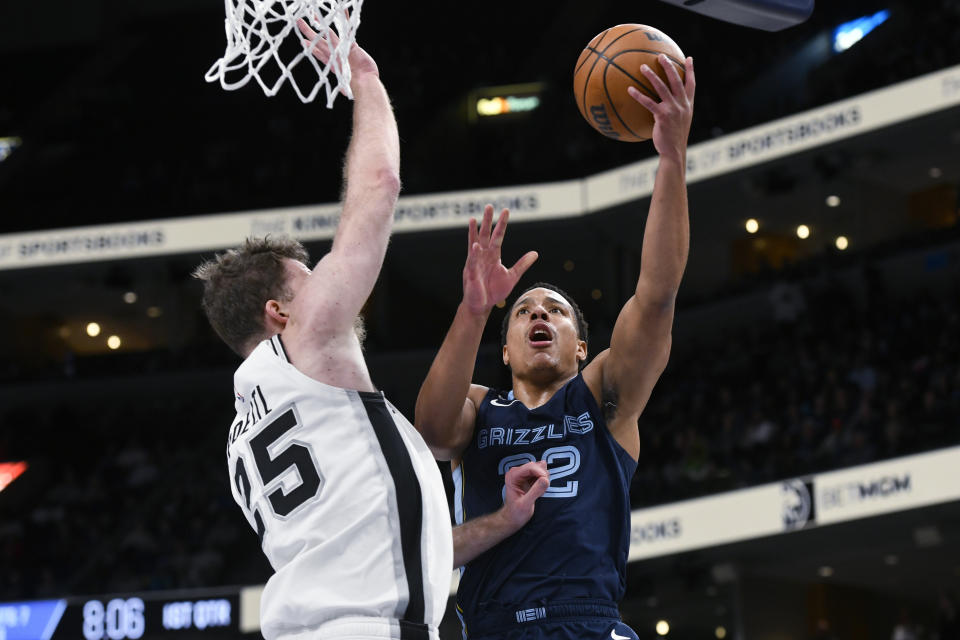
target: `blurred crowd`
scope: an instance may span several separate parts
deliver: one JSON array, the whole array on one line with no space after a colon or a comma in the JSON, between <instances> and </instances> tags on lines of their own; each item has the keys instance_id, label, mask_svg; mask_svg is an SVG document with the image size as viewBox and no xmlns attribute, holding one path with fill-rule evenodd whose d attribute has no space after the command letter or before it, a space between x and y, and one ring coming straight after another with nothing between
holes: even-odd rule
<instances>
[{"instance_id":1,"label":"blurred crowd","mask_svg":"<svg viewBox=\"0 0 960 640\"><path fill-rule=\"evenodd\" d=\"M856 293L830 275L802 286L783 283L769 293L781 305L789 298L791 308L776 322L728 333L719 341L686 349L686 355L670 364L640 421L641 459L631 495L636 506L750 485L960 443L960 290L941 296L920 290L907 297L892 299L875 273L867 271L865 290Z\"/></svg>"},{"instance_id":2,"label":"blurred crowd","mask_svg":"<svg viewBox=\"0 0 960 640\"><path fill-rule=\"evenodd\" d=\"M258 551L254 532L247 527L228 490L224 444L226 430L212 425L228 425L232 416L195 400L165 399L141 404L120 402L105 410L60 407L38 425L35 415L6 414L3 423L28 425L34 435L5 434L0 440L0 460L25 455L32 466L27 473L41 474L49 480L42 487L27 487L26 495L17 494L19 505L5 507L0 522L0 555L4 560L4 571L0 575L0 599L53 597L73 593L95 593L250 583L264 580L266 562ZM32 445L34 451L20 451Z\"/></svg>"}]
</instances>

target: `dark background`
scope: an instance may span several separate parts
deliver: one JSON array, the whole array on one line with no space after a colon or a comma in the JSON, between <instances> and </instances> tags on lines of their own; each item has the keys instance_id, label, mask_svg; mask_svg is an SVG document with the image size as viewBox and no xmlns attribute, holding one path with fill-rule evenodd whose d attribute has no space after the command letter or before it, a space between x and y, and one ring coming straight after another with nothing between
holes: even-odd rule
<instances>
[{"instance_id":1,"label":"dark background","mask_svg":"<svg viewBox=\"0 0 960 640\"><path fill-rule=\"evenodd\" d=\"M958 443L959 406L957 188L960 177L960 113L956 108L691 186L692 255L680 297L672 361L641 423L643 452L633 491L634 506L650 505ZM32 470L0 496L0 598L10 599L263 582L270 573L227 490L221 442L232 414L231 375L239 361L213 335L199 311L199 287L188 275L203 255L180 256L0 271L0 460L28 459ZM726 24L658 2L537 2L502 5L368 1L358 39L376 59L394 103L402 140L404 193L417 194L579 178L655 155L651 143L627 144L604 139L582 120L572 99L572 69L581 49L596 33L617 23L640 22L663 29L695 60L698 83L692 144L960 63L960 2L822 1L805 24L774 34ZM0 233L333 202L338 198L351 103L304 105L287 89L269 100L254 86L228 93L202 76L223 51L223 4L211 0L6 3L0 7L0 136L19 136L21 144L0 166ZM452 230L396 235L367 311L369 363L375 381L409 417L420 381L458 303L465 234ZM537 248L542 257L526 279L557 281L580 301L591 324L591 353L604 348L619 308L636 280L646 200L576 220L512 226L504 259ZM868 534L903 555L880 625L894 624L903 606L935 628L940 594L956 589L960 562L948 544L928 555L894 539L902 523L888 523ZM704 577L719 558L696 555L637 567L627 591L637 610L736 595ZM542 81L542 106L525 117L471 124L469 94L480 87ZM836 24L886 8L892 17L846 53L835 55L817 47ZM773 579L808 585L808 591L839 588L818 581L812 543L798 554L812 558L747 584L752 594ZM500 317L495 313L476 368L478 381L507 384L495 341ZM805 303L793 317L776 319L770 293L779 284ZM91 319L124 338L124 347L114 353L82 331ZM737 552L756 577L778 554L758 546ZM871 558L845 587L866 594L879 580ZM934 514L949 544L956 512ZM742 228L748 216L761 220L761 234L749 238ZM812 226L811 239L799 243L792 232L800 222ZM839 233L850 238L850 250L839 252L832 243ZM317 241L308 246L317 259L329 246ZM840 195L841 207L827 208L826 195Z\"/></svg>"}]
</instances>

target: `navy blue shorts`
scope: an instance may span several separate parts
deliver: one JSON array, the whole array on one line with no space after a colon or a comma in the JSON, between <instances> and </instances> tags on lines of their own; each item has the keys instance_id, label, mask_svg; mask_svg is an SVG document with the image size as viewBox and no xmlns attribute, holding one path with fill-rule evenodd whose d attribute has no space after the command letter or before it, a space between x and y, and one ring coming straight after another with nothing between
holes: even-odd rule
<instances>
[{"instance_id":1,"label":"navy blue shorts","mask_svg":"<svg viewBox=\"0 0 960 640\"><path fill-rule=\"evenodd\" d=\"M576 621L554 622L546 622L513 629L494 634L481 636L469 635L468 640L604 640L639 640L638 635L628 626L618 619L589 618Z\"/></svg>"},{"instance_id":2,"label":"navy blue shorts","mask_svg":"<svg viewBox=\"0 0 960 640\"><path fill-rule=\"evenodd\" d=\"M508 614L483 615L483 620L467 626L467 640L639 640L638 634L620 620L615 603L579 603L555 603L518 609Z\"/></svg>"}]
</instances>

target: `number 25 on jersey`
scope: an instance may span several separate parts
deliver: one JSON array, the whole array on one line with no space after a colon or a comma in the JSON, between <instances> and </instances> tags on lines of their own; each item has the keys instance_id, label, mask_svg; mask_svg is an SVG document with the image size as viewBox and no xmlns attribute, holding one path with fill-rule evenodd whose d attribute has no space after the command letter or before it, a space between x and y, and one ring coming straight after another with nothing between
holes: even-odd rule
<instances>
[{"instance_id":1,"label":"number 25 on jersey","mask_svg":"<svg viewBox=\"0 0 960 640\"><path fill-rule=\"evenodd\" d=\"M253 457L256 479L263 488L272 517L285 519L305 504L318 496L323 484L323 477L319 470L314 453L309 443L292 440L279 449L274 445L287 434L302 426L294 404L286 408L274 411L248 440L249 449ZM245 507L249 513L251 509L251 482L243 456L238 456L233 476L238 491L243 498ZM254 506L252 512L256 530L261 542L265 533L265 525L259 508ZM283 478L294 472L299 479L299 484L287 493L282 485Z\"/></svg>"}]
</instances>

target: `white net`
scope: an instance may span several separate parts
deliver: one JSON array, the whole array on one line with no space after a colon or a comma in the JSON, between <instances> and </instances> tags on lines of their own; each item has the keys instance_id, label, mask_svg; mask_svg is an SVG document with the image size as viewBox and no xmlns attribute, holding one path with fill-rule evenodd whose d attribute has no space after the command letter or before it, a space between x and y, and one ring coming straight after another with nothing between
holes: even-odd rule
<instances>
[{"instance_id":1,"label":"white net","mask_svg":"<svg viewBox=\"0 0 960 640\"><path fill-rule=\"evenodd\" d=\"M209 82L218 82L225 90L234 90L244 86L254 77L267 96L274 96L285 82L289 82L303 103L312 102L322 88L326 90L327 108L331 107L339 92L351 99L350 83L351 75L348 56L359 26L362 0L225 0L226 17L225 24L227 45L224 56L216 61L204 77ZM307 42L296 24L300 18L317 34ZM331 52L325 63L311 52L318 44ZM334 36L330 42L336 45L330 49L325 46L332 32Z\"/></svg>"}]
</instances>

